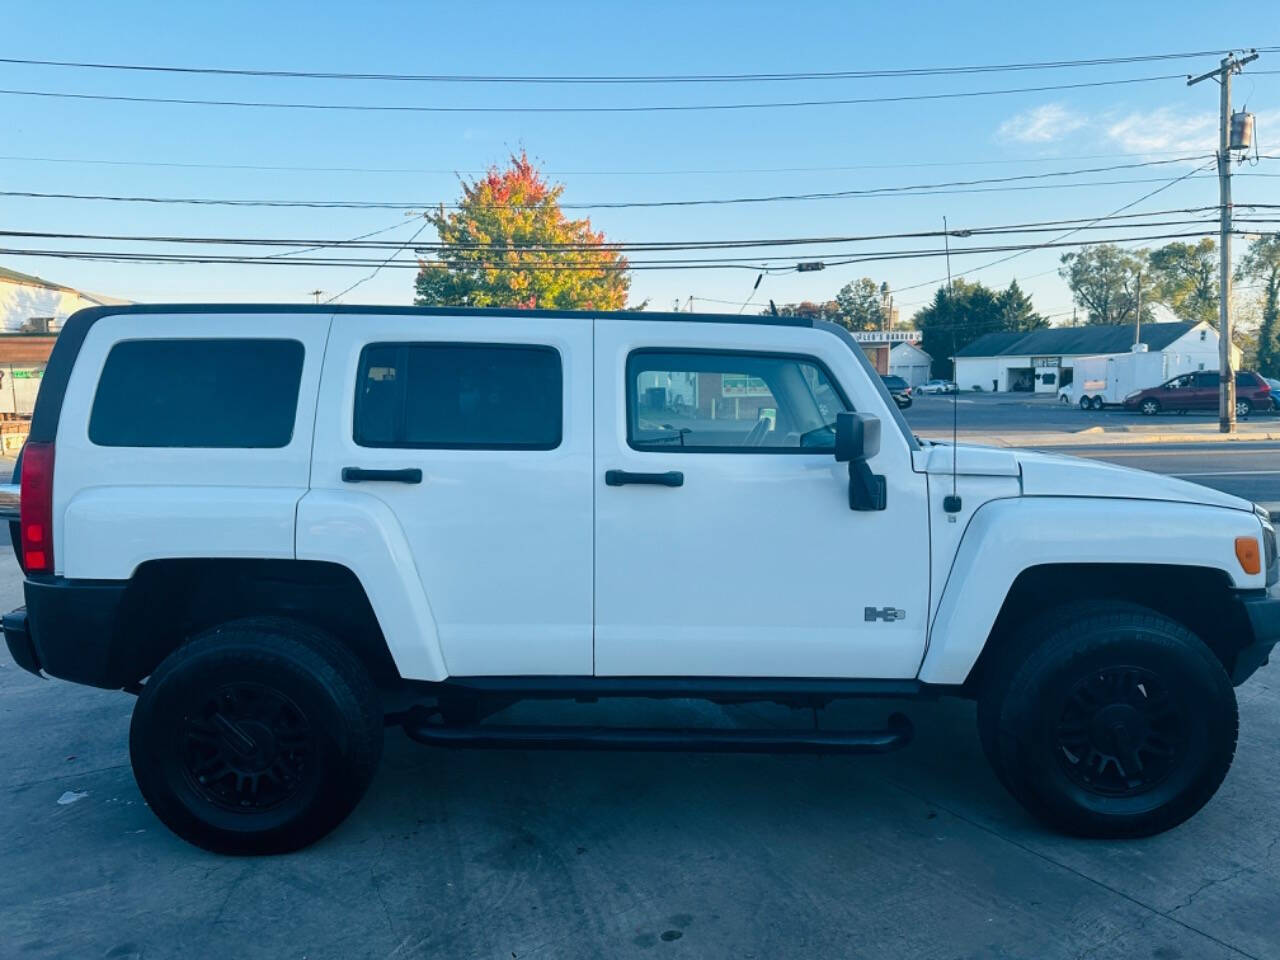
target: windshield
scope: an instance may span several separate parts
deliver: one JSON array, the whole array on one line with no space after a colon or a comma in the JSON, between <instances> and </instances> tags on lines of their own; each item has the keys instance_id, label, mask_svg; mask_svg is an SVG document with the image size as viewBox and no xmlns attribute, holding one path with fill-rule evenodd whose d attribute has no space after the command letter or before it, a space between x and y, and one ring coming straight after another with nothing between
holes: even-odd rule
<instances>
[{"instance_id":1,"label":"windshield","mask_svg":"<svg viewBox=\"0 0 1280 960\"><path fill-rule=\"evenodd\" d=\"M919 450L920 446L897 405L893 400L881 377L871 364L865 353L845 328L828 321L815 321L813 325L815 329L820 329L833 334L840 338L849 348L869 379L881 393L882 400L890 419L896 426L911 450Z\"/></svg>"}]
</instances>

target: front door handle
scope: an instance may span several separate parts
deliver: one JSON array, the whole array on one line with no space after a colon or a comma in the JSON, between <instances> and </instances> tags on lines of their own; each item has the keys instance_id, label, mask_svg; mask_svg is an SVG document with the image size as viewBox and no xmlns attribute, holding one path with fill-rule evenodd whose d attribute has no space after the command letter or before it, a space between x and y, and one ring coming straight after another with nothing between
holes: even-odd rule
<instances>
[{"instance_id":1,"label":"front door handle","mask_svg":"<svg viewBox=\"0 0 1280 960\"><path fill-rule=\"evenodd\" d=\"M418 484L422 482L423 476L422 470L418 468L388 469L368 469L357 467L344 467L341 472L341 479L348 483L355 483L371 481L397 482L411 484Z\"/></svg>"},{"instance_id":2,"label":"front door handle","mask_svg":"<svg viewBox=\"0 0 1280 960\"><path fill-rule=\"evenodd\" d=\"M660 485L670 487L679 487L683 485L684 479L683 473L679 471L669 471L662 473L635 472L613 469L605 472L605 483L610 486L620 486L630 484L643 484Z\"/></svg>"}]
</instances>

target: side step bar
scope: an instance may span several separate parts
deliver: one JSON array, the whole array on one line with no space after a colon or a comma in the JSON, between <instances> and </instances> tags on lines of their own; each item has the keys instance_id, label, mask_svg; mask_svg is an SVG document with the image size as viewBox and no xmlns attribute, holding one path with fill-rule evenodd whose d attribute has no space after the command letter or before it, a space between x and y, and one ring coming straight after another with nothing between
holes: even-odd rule
<instances>
[{"instance_id":1,"label":"side step bar","mask_svg":"<svg viewBox=\"0 0 1280 960\"><path fill-rule=\"evenodd\" d=\"M418 742L433 746L502 749L537 749L667 751L742 753L867 754L886 753L909 745L914 731L909 718L899 713L890 716L885 730L821 730L683 729L558 726L448 725L432 721L435 711L416 706L401 716L406 735Z\"/></svg>"}]
</instances>

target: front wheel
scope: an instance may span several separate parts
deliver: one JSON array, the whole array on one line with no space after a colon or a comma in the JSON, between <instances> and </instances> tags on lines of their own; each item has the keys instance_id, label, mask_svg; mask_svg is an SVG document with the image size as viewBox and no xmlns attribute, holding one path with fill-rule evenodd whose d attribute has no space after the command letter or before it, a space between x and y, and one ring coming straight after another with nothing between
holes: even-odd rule
<instances>
[{"instance_id":1,"label":"front wheel","mask_svg":"<svg viewBox=\"0 0 1280 960\"><path fill-rule=\"evenodd\" d=\"M1026 628L1007 654L988 670L979 699L979 726L984 749L1001 782L1034 815L1066 833L1099 837L1131 837L1155 834L1178 825L1204 806L1222 783L1233 759L1238 727L1237 702L1227 673L1207 646L1183 626L1148 609L1130 604L1099 604L1058 610Z\"/></svg>"},{"instance_id":2,"label":"front wheel","mask_svg":"<svg viewBox=\"0 0 1280 960\"><path fill-rule=\"evenodd\" d=\"M143 687L134 710L130 732L130 758L140 791L158 818L182 839L214 852L233 854L282 853L302 848L331 831L352 811L370 783L381 754L384 722L378 695L364 667L350 651L325 633L286 619L237 620L204 632L166 658Z\"/></svg>"},{"instance_id":3,"label":"front wheel","mask_svg":"<svg viewBox=\"0 0 1280 960\"><path fill-rule=\"evenodd\" d=\"M1146 416L1155 416L1160 412L1161 406L1159 402L1151 397L1142 401L1140 405L1141 413Z\"/></svg>"}]
</instances>

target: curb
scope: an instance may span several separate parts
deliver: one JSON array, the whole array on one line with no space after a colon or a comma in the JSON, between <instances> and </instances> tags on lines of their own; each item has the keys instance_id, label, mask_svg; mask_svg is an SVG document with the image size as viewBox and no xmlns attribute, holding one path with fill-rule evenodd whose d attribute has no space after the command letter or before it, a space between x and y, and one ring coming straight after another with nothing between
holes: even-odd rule
<instances>
[{"instance_id":1,"label":"curb","mask_svg":"<svg viewBox=\"0 0 1280 960\"><path fill-rule=\"evenodd\" d=\"M1155 433L1147 434L1123 432L1109 433L1028 433L1019 435L959 434L959 440L966 443L1007 448L1025 448L1059 446L1102 446L1210 443L1238 443L1280 441L1280 429L1266 432L1234 434L1206 433L1202 434L1180 433ZM926 439L950 441L950 432L923 434Z\"/></svg>"}]
</instances>

